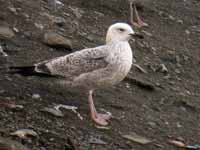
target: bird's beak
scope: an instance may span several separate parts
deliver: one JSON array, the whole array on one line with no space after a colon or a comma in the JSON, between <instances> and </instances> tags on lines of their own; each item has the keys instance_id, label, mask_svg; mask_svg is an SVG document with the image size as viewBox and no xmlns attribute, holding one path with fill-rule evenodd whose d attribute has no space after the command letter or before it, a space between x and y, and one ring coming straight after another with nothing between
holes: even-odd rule
<instances>
[{"instance_id":1,"label":"bird's beak","mask_svg":"<svg viewBox=\"0 0 200 150\"><path fill-rule=\"evenodd\" d=\"M130 33L129 35L133 38L144 39L144 36L142 34L138 33Z\"/></svg>"}]
</instances>

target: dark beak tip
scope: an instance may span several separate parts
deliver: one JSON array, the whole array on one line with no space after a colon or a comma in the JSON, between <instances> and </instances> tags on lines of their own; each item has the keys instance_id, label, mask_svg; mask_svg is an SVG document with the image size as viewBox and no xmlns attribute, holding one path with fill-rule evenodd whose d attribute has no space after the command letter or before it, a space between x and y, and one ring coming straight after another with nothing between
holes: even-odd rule
<instances>
[{"instance_id":1,"label":"dark beak tip","mask_svg":"<svg viewBox=\"0 0 200 150\"><path fill-rule=\"evenodd\" d=\"M130 34L133 38L144 39L144 36L142 34L136 33L134 34Z\"/></svg>"}]
</instances>

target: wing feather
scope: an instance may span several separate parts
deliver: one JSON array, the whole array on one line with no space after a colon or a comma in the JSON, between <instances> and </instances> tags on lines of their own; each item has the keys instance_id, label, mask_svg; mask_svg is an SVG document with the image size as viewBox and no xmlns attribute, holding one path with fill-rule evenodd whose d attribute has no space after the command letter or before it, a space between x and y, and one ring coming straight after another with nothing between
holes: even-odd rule
<instances>
[{"instance_id":1,"label":"wing feather","mask_svg":"<svg viewBox=\"0 0 200 150\"><path fill-rule=\"evenodd\" d=\"M82 50L68 55L49 60L36 64L36 69L39 73L40 72L57 76L72 78L73 78L82 74L94 71L100 69L105 68L108 64L107 58L108 56L108 51L107 46L99 46L99 47L87 49Z\"/></svg>"}]
</instances>

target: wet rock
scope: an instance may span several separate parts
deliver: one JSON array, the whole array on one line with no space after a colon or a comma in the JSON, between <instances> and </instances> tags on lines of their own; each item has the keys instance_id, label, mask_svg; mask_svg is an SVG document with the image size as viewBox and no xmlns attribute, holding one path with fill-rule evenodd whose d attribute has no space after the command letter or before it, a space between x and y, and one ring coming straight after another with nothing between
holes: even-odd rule
<instances>
[{"instance_id":1,"label":"wet rock","mask_svg":"<svg viewBox=\"0 0 200 150\"><path fill-rule=\"evenodd\" d=\"M52 32L47 32L49 33L45 33L44 36L43 42L48 45L54 47L62 48L66 48L71 50L72 48L72 44L70 40L56 33Z\"/></svg>"},{"instance_id":2,"label":"wet rock","mask_svg":"<svg viewBox=\"0 0 200 150\"><path fill-rule=\"evenodd\" d=\"M175 19L176 18L171 15L168 16L170 20L174 21Z\"/></svg>"},{"instance_id":3,"label":"wet rock","mask_svg":"<svg viewBox=\"0 0 200 150\"><path fill-rule=\"evenodd\" d=\"M30 18L30 16L28 14L24 13L22 13L22 17L23 15L26 19L27 20L31 19Z\"/></svg>"},{"instance_id":4,"label":"wet rock","mask_svg":"<svg viewBox=\"0 0 200 150\"><path fill-rule=\"evenodd\" d=\"M196 25L198 26L192 26L188 29L191 31L196 33L200 33L200 25Z\"/></svg>"},{"instance_id":5,"label":"wet rock","mask_svg":"<svg viewBox=\"0 0 200 150\"><path fill-rule=\"evenodd\" d=\"M175 69L175 73L178 74L182 73L181 72L179 69Z\"/></svg>"},{"instance_id":6,"label":"wet rock","mask_svg":"<svg viewBox=\"0 0 200 150\"><path fill-rule=\"evenodd\" d=\"M168 69L167 68L164 64L160 64L160 68L159 66L158 71L162 72L163 73L168 73Z\"/></svg>"},{"instance_id":7,"label":"wet rock","mask_svg":"<svg viewBox=\"0 0 200 150\"><path fill-rule=\"evenodd\" d=\"M131 134L127 135L122 135L122 137L131 141L141 144L147 144L152 142L152 141L135 133L133 131Z\"/></svg>"},{"instance_id":8,"label":"wet rock","mask_svg":"<svg viewBox=\"0 0 200 150\"><path fill-rule=\"evenodd\" d=\"M16 8L12 7L8 7L9 10L16 15L17 15L17 11Z\"/></svg>"},{"instance_id":9,"label":"wet rock","mask_svg":"<svg viewBox=\"0 0 200 150\"><path fill-rule=\"evenodd\" d=\"M137 68L140 72L147 74L147 71L141 67L141 66L137 64L133 64L133 66Z\"/></svg>"},{"instance_id":10,"label":"wet rock","mask_svg":"<svg viewBox=\"0 0 200 150\"><path fill-rule=\"evenodd\" d=\"M8 55L6 52L5 53L3 49L0 45L0 52L3 56L7 57Z\"/></svg>"},{"instance_id":11,"label":"wet rock","mask_svg":"<svg viewBox=\"0 0 200 150\"><path fill-rule=\"evenodd\" d=\"M15 35L13 31L8 27L4 26L0 26L0 39L10 39L14 37Z\"/></svg>"},{"instance_id":12,"label":"wet rock","mask_svg":"<svg viewBox=\"0 0 200 150\"><path fill-rule=\"evenodd\" d=\"M151 121L147 123L151 128L156 128L156 125L158 125L154 122Z\"/></svg>"},{"instance_id":13,"label":"wet rock","mask_svg":"<svg viewBox=\"0 0 200 150\"><path fill-rule=\"evenodd\" d=\"M20 143L6 138L0 137L0 150L30 150L28 148L24 146Z\"/></svg>"},{"instance_id":14,"label":"wet rock","mask_svg":"<svg viewBox=\"0 0 200 150\"><path fill-rule=\"evenodd\" d=\"M7 107L8 108L17 110L21 110L25 107L22 105L18 105L12 102L0 102L0 105L3 106Z\"/></svg>"},{"instance_id":15,"label":"wet rock","mask_svg":"<svg viewBox=\"0 0 200 150\"><path fill-rule=\"evenodd\" d=\"M76 114L80 120L83 120L83 118L79 112L77 112L78 107L66 105L61 104L57 104L59 105L54 106L54 110L55 109L58 111L60 111L60 108L63 108L67 110L70 110Z\"/></svg>"},{"instance_id":16,"label":"wet rock","mask_svg":"<svg viewBox=\"0 0 200 150\"><path fill-rule=\"evenodd\" d=\"M104 145L108 144L107 143L99 138L96 138L92 136L89 138L89 143L92 144Z\"/></svg>"},{"instance_id":17,"label":"wet rock","mask_svg":"<svg viewBox=\"0 0 200 150\"><path fill-rule=\"evenodd\" d=\"M52 20L53 22L59 26L64 26L65 22L66 22L64 18L62 17L54 17Z\"/></svg>"},{"instance_id":18,"label":"wet rock","mask_svg":"<svg viewBox=\"0 0 200 150\"><path fill-rule=\"evenodd\" d=\"M56 0L48 0L48 3L51 8L51 9L55 11L56 9Z\"/></svg>"},{"instance_id":19,"label":"wet rock","mask_svg":"<svg viewBox=\"0 0 200 150\"><path fill-rule=\"evenodd\" d=\"M18 33L19 31L19 29L15 27L13 29L14 32Z\"/></svg>"},{"instance_id":20,"label":"wet rock","mask_svg":"<svg viewBox=\"0 0 200 150\"><path fill-rule=\"evenodd\" d=\"M50 113L52 115L56 117L62 117L65 115L59 110L57 110L53 108L48 108L46 107L44 108L40 111Z\"/></svg>"},{"instance_id":21,"label":"wet rock","mask_svg":"<svg viewBox=\"0 0 200 150\"><path fill-rule=\"evenodd\" d=\"M39 135L34 131L31 129L21 129L19 130L18 130L14 132L13 132L9 135L17 136L23 139L25 139L29 137L30 136L35 137Z\"/></svg>"},{"instance_id":22,"label":"wet rock","mask_svg":"<svg viewBox=\"0 0 200 150\"><path fill-rule=\"evenodd\" d=\"M72 10L72 11L75 16L79 19L81 18L83 13L85 12L79 8L68 7Z\"/></svg>"},{"instance_id":23,"label":"wet rock","mask_svg":"<svg viewBox=\"0 0 200 150\"><path fill-rule=\"evenodd\" d=\"M43 30L44 28L44 26L43 25L38 23L34 23L34 24L38 29Z\"/></svg>"},{"instance_id":24,"label":"wet rock","mask_svg":"<svg viewBox=\"0 0 200 150\"><path fill-rule=\"evenodd\" d=\"M32 99L40 99L42 97L38 94L33 94L32 97Z\"/></svg>"},{"instance_id":25,"label":"wet rock","mask_svg":"<svg viewBox=\"0 0 200 150\"><path fill-rule=\"evenodd\" d=\"M176 21L178 22L176 23L183 24L183 20L180 19Z\"/></svg>"},{"instance_id":26,"label":"wet rock","mask_svg":"<svg viewBox=\"0 0 200 150\"><path fill-rule=\"evenodd\" d=\"M124 80L128 82L136 85L144 89L148 90L152 91L150 90L155 90L156 89L154 85L155 84L150 83L152 82L142 80L140 79L134 78L130 76L127 76Z\"/></svg>"},{"instance_id":27,"label":"wet rock","mask_svg":"<svg viewBox=\"0 0 200 150\"><path fill-rule=\"evenodd\" d=\"M141 31L141 32L150 37L154 36L153 35L153 34L144 30Z\"/></svg>"},{"instance_id":28,"label":"wet rock","mask_svg":"<svg viewBox=\"0 0 200 150\"><path fill-rule=\"evenodd\" d=\"M190 31L189 30L185 30L185 33L189 35L190 33Z\"/></svg>"},{"instance_id":29,"label":"wet rock","mask_svg":"<svg viewBox=\"0 0 200 150\"><path fill-rule=\"evenodd\" d=\"M1 89L0 91L0 95L1 94L5 93L5 90Z\"/></svg>"},{"instance_id":30,"label":"wet rock","mask_svg":"<svg viewBox=\"0 0 200 150\"><path fill-rule=\"evenodd\" d=\"M108 127L105 126L101 126L95 125L96 128L102 130L110 130L112 128L107 126Z\"/></svg>"}]
</instances>

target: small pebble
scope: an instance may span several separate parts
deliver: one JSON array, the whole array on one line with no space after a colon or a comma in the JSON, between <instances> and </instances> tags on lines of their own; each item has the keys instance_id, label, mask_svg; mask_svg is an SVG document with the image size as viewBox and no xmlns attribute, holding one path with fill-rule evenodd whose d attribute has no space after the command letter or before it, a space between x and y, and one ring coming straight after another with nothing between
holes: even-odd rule
<instances>
[{"instance_id":1,"label":"small pebble","mask_svg":"<svg viewBox=\"0 0 200 150\"><path fill-rule=\"evenodd\" d=\"M176 18L171 15L169 15L169 19L173 21L176 20L174 19Z\"/></svg>"},{"instance_id":2,"label":"small pebble","mask_svg":"<svg viewBox=\"0 0 200 150\"><path fill-rule=\"evenodd\" d=\"M178 22L176 23L183 24L183 20L180 19L176 21Z\"/></svg>"},{"instance_id":3,"label":"small pebble","mask_svg":"<svg viewBox=\"0 0 200 150\"><path fill-rule=\"evenodd\" d=\"M40 99L42 97L38 94L33 94L32 97L34 99Z\"/></svg>"},{"instance_id":4,"label":"small pebble","mask_svg":"<svg viewBox=\"0 0 200 150\"><path fill-rule=\"evenodd\" d=\"M190 31L189 30L185 30L185 33L189 35L190 33Z\"/></svg>"}]
</instances>

